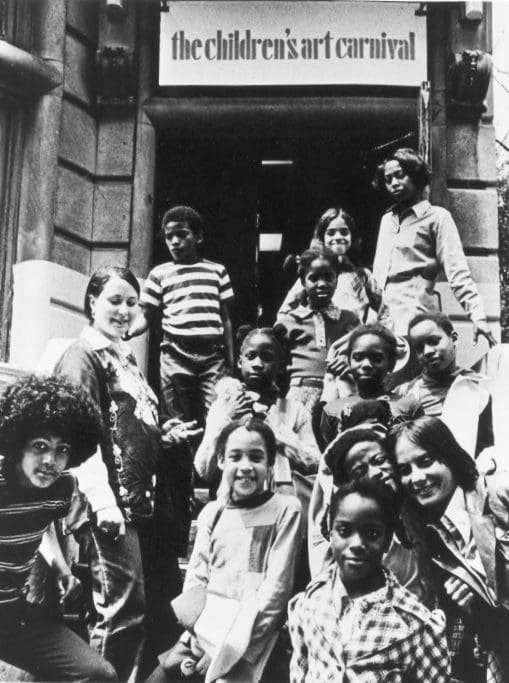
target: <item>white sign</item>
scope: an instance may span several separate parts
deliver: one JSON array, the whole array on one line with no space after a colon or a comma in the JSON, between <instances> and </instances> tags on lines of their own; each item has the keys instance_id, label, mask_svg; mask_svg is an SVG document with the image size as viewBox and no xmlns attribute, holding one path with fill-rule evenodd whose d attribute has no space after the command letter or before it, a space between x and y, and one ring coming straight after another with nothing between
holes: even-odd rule
<instances>
[{"instance_id":1,"label":"white sign","mask_svg":"<svg viewBox=\"0 0 509 683\"><path fill-rule=\"evenodd\" d=\"M225 0L169 0L169 11L161 13L159 80L160 86L199 86L348 84L418 86L427 78L426 17L414 14L420 3L384 2L305 1Z\"/></svg>"}]
</instances>

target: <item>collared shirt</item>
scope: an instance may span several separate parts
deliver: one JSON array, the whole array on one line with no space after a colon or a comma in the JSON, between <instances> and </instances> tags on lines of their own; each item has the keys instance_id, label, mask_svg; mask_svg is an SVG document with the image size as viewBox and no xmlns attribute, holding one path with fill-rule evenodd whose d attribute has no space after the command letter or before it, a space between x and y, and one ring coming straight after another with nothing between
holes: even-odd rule
<instances>
[{"instance_id":1,"label":"collared shirt","mask_svg":"<svg viewBox=\"0 0 509 683\"><path fill-rule=\"evenodd\" d=\"M129 345L123 341L113 342L96 329L88 325L81 331L80 338L88 342L94 351L99 352L99 356L111 382L119 385L120 389L132 397L136 402L135 415L151 427L158 427L158 400L138 366L135 358Z\"/></svg>"},{"instance_id":2,"label":"collared shirt","mask_svg":"<svg viewBox=\"0 0 509 683\"><path fill-rule=\"evenodd\" d=\"M335 575L333 592L334 598L334 603L338 614L340 635L343 646L346 647L351 639L356 628L359 628L363 615L369 608L372 605L385 599L387 594L387 588L385 585L374 591L352 599L348 594L337 573Z\"/></svg>"},{"instance_id":3,"label":"collared shirt","mask_svg":"<svg viewBox=\"0 0 509 683\"><path fill-rule=\"evenodd\" d=\"M106 429L101 442L102 458L108 470L108 479L128 522L135 518L147 518L151 516L153 508L154 477L160 456L160 430L158 424L157 398L137 365L136 360L128 345L121 341L114 343L93 327L88 326L83 329L79 339L68 347L55 368L56 374L64 374L77 383L88 393L101 412Z\"/></svg>"},{"instance_id":4,"label":"collared shirt","mask_svg":"<svg viewBox=\"0 0 509 683\"><path fill-rule=\"evenodd\" d=\"M399 683L410 680L443 683L449 680L449 659L445 635L445 621L443 613L437 609L431 612L396 581L390 572L384 571L386 581L382 588L356 601L354 622L349 625L345 612L343 618L338 614L337 605L341 591L337 565L333 565L328 572L309 585L305 592L294 597L289 605L289 625L293 651L290 667L291 683L334 683L344 681L359 683L377 683L384 680ZM345 623L351 629L350 638L340 632Z\"/></svg>"},{"instance_id":5,"label":"collared shirt","mask_svg":"<svg viewBox=\"0 0 509 683\"><path fill-rule=\"evenodd\" d=\"M389 329L393 329L393 323L387 306L383 299L383 291L371 273L368 269L355 267L348 259L344 259L341 265L342 270L338 275L336 288L331 302L340 309L350 310L358 316L362 323L369 322L370 309L376 313L378 321ZM287 313L301 303L304 287L300 279L298 278L287 294L280 309L279 313Z\"/></svg>"},{"instance_id":6,"label":"collared shirt","mask_svg":"<svg viewBox=\"0 0 509 683\"><path fill-rule=\"evenodd\" d=\"M469 514L467 510L464 494L461 487L457 487L452 496L445 511L440 519L439 524L447 535L450 541L464 558L470 570L476 574L486 586L487 589L490 590L487 580L486 570L483 565L473 534ZM490 592L492 599L496 602L496 597L492 590Z\"/></svg>"},{"instance_id":7,"label":"collared shirt","mask_svg":"<svg viewBox=\"0 0 509 683\"><path fill-rule=\"evenodd\" d=\"M322 311L313 311L309 306L301 305L287 313L279 313L277 322L283 324L288 332L290 356L288 371L291 377L310 377L323 379L326 368L326 353L331 344L358 326L360 320L353 312L339 309L332 304Z\"/></svg>"},{"instance_id":8,"label":"collared shirt","mask_svg":"<svg viewBox=\"0 0 509 683\"><path fill-rule=\"evenodd\" d=\"M384 297L397 328L396 334L407 334L408 323L415 314L437 309L437 301L433 294L434 286L439 273L443 271L454 295L473 321L487 318L476 286L472 279L457 227L450 213L442 207L432 205L424 199L400 214L393 207L385 213L381 221L373 269L373 275L384 291Z\"/></svg>"}]
</instances>

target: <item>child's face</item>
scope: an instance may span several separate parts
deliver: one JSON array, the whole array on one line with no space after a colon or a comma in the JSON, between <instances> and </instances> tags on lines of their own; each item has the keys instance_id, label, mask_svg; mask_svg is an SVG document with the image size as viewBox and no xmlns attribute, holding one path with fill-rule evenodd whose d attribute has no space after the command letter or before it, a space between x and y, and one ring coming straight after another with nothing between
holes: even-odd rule
<instances>
[{"instance_id":1,"label":"child's face","mask_svg":"<svg viewBox=\"0 0 509 683\"><path fill-rule=\"evenodd\" d=\"M430 454L412 441L404 432L397 439L395 449L398 473L400 478L402 487L417 504L433 513L440 513L445 509L457 486L456 480L451 470L447 465Z\"/></svg>"},{"instance_id":2,"label":"child's face","mask_svg":"<svg viewBox=\"0 0 509 683\"><path fill-rule=\"evenodd\" d=\"M391 369L391 363L384 340L377 335L371 334L364 334L355 340L350 354L349 363L354 380L359 390L370 393L375 392L379 389L382 390L384 378Z\"/></svg>"},{"instance_id":3,"label":"child's face","mask_svg":"<svg viewBox=\"0 0 509 683\"><path fill-rule=\"evenodd\" d=\"M410 341L416 352L425 374L432 377L441 375L448 370L455 367L456 363L456 345L457 335L454 331L450 337L436 322L429 320L424 320L411 328L409 335Z\"/></svg>"},{"instance_id":4,"label":"child's face","mask_svg":"<svg viewBox=\"0 0 509 683\"><path fill-rule=\"evenodd\" d=\"M223 471L223 476L228 487L233 500L245 500L263 492L269 466L266 445L264 439L258 432L249 430L244 427L240 427L228 436L225 449L224 460L218 464Z\"/></svg>"},{"instance_id":5,"label":"child's face","mask_svg":"<svg viewBox=\"0 0 509 683\"><path fill-rule=\"evenodd\" d=\"M67 466L71 450L71 445L60 437L48 434L43 436L31 438L23 448L21 456L16 468L18 483L23 486L33 488L47 488L53 484Z\"/></svg>"},{"instance_id":6,"label":"child's face","mask_svg":"<svg viewBox=\"0 0 509 683\"><path fill-rule=\"evenodd\" d=\"M343 256L350 250L352 238L350 229L341 216L338 216L329 224L324 233L324 246L330 249L338 256Z\"/></svg>"},{"instance_id":7,"label":"child's face","mask_svg":"<svg viewBox=\"0 0 509 683\"><path fill-rule=\"evenodd\" d=\"M127 282L116 275L108 280L98 297L90 296L90 307L93 321L91 325L111 341L118 341L129 328L135 313L137 312L138 298L136 290Z\"/></svg>"},{"instance_id":8,"label":"child's face","mask_svg":"<svg viewBox=\"0 0 509 683\"><path fill-rule=\"evenodd\" d=\"M386 188L389 194L396 203L410 205L416 202L419 196L419 190L412 179L402 167L399 162L395 160L391 160L386 163L384 167L384 176Z\"/></svg>"},{"instance_id":9,"label":"child's face","mask_svg":"<svg viewBox=\"0 0 509 683\"><path fill-rule=\"evenodd\" d=\"M393 467L389 458L383 447L378 442L372 441L362 441L353 445L345 456L343 465L348 481L355 480L378 480L390 487L394 492L397 488Z\"/></svg>"},{"instance_id":10,"label":"child's face","mask_svg":"<svg viewBox=\"0 0 509 683\"><path fill-rule=\"evenodd\" d=\"M356 493L351 493L341 500L336 511L331 531L330 541L334 559L338 565L341 579L346 589L359 595L372 590L371 583L374 578L379 576L382 559L389 546L391 536L388 530L380 508L376 501L370 498L366 498Z\"/></svg>"},{"instance_id":11,"label":"child's face","mask_svg":"<svg viewBox=\"0 0 509 683\"><path fill-rule=\"evenodd\" d=\"M255 334L245 344L241 352L238 363L241 372L242 378L248 389L259 392L270 387L276 380L280 364L280 360L277 352L271 340L263 334Z\"/></svg>"},{"instance_id":12,"label":"child's face","mask_svg":"<svg viewBox=\"0 0 509 683\"><path fill-rule=\"evenodd\" d=\"M321 309L328 306L336 289L337 283L337 275L331 264L326 259L317 258L311 264L309 269L304 277L303 283L309 302L310 307L316 309Z\"/></svg>"},{"instance_id":13,"label":"child's face","mask_svg":"<svg viewBox=\"0 0 509 683\"><path fill-rule=\"evenodd\" d=\"M203 239L201 234L195 234L190 228L187 222L169 222L164 228L165 242L174 262L179 263L187 263L196 259L197 253L197 248Z\"/></svg>"}]
</instances>

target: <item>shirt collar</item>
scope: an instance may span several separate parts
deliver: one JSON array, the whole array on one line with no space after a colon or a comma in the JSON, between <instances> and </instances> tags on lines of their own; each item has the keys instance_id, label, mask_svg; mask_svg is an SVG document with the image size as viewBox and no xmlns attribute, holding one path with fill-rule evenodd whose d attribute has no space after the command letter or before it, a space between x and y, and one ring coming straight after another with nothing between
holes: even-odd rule
<instances>
[{"instance_id":1,"label":"shirt collar","mask_svg":"<svg viewBox=\"0 0 509 683\"><path fill-rule=\"evenodd\" d=\"M409 207L405 209L405 213L413 212L417 218L421 218L429 209L431 205L428 200L422 200ZM397 204L393 204L389 209L393 214L397 214L398 212L397 210L398 206Z\"/></svg>"},{"instance_id":2,"label":"shirt collar","mask_svg":"<svg viewBox=\"0 0 509 683\"><path fill-rule=\"evenodd\" d=\"M435 386L439 387L446 386L444 387L450 386L455 379L459 376L465 374L470 371L465 370L460 367L456 366L453 371L446 374L441 375L438 377L432 377L428 375L423 372L421 376L422 381L425 386Z\"/></svg>"},{"instance_id":3,"label":"shirt collar","mask_svg":"<svg viewBox=\"0 0 509 683\"><path fill-rule=\"evenodd\" d=\"M461 511L466 510L466 505L464 496L463 491L460 486L457 486L448 504L446 509L443 514L447 516L449 519L453 519L456 510Z\"/></svg>"},{"instance_id":4,"label":"shirt collar","mask_svg":"<svg viewBox=\"0 0 509 683\"><path fill-rule=\"evenodd\" d=\"M461 535L465 543L468 543L471 532L471 526L466 504L464 493L462 488L457 486L440 521L449 530L451 523Z\"/></svg>"},{"instance_id":5,"label":"shirt collar","mask_svg":"<svg viewBox=\"0 0 509 683\"><path fill-rule=\"evenodd\" d=\"M91 345L93 350L96 351L102 350L108 348L119 348L126 356L130 351L130 347L125 342L121 341L118 343L113 342L100 332L91 326L87 326L81 331L80 338L86 341Z\"/></svg>"},{"instance_id":6,"label":"shirt collar","mask_svg":"<svg viewBox=\"0 0 509 683\"><path fill-rule=\"evenodd\" d=\"M392 600L392 593L394 582L390 573L386 569L382 567L385 580L384 585L374 591L370 592L352 600L348 594L340 578L337 565L335 565L332 577L334 597L342 612L347 604L354 602L363 610L367 610L371 605Z\"/></svg>"},{"instance_id":7,"label":"shirt collar","mask_svg":"<svg viewBox=\"0 0 509 683\"><path fill-rule=\"evenodd\" d=\"M341 315L341 311L338 307L331 303L330 303L328 307L324 309L319 311L315 311L311 309L308 305L301 304L292 311L292 315L298 320L302 321L307 319L313 316L314 314L319 313L333 320L339 320Z\"/></svg>"}]
</instances>

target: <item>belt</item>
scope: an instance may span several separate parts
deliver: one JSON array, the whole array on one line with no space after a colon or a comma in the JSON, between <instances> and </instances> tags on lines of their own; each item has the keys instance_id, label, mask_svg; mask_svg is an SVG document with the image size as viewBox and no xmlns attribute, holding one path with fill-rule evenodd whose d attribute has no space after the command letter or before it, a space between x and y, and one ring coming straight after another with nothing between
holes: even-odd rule
<instances>
[{"instance_id":1,"label":"belt","mask_svg":"<svg viewBox=\"0 0 509 683\"><path fill-rule=\"evenodd\" d=\"M425 270L421 269L416 269L408 271L401 273L397 273L391 276L387 277L387 283L393 284L394 283L400 283L404 282L409 281L416 277L421 277L429 282L433 282L432 278L425 275Z\"/></svg>"},{"instance_id":2,"label":"belt","mask_svg":"<svg viewBox=\"0 0 509 683\"><path fill-rule=\"evenodd\" d=\"M220 347L223 338L219 336L201 336L201 337L177 335L169 335L165 334L163 340L163 346L166 343L175 345L190 351L196 351L211 352Z\"/></svg>"},{"instance_id":3,"label":"belt","mask_svg":"<svg viewBox=\"0 0 509 683\"><path fill-rule=\"evenodd\" d=\"M318 378L306 377L295 377L290 380L290 386L305 386L322 389L324 384L323 379Z\"/></svg>"}]
</instances>

